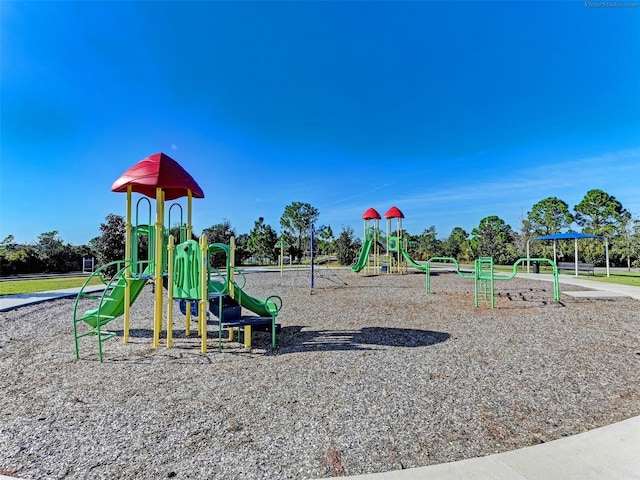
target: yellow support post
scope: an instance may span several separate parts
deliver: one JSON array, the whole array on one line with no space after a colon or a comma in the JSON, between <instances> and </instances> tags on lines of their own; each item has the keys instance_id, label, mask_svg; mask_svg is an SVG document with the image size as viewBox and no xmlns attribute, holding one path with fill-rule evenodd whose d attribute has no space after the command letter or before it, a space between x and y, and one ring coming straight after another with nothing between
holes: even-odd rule
<instances>
[{"instance_id":1,"label":"yellow support post","mask_svg":"<svg viewBox=\"0 0 640 480\"><path fill-rule=\"evenodd\" d=\"M280 276L283 277L283 268L284 260L283 262L284 245L283 240L280 240Z\"/></svg>"},{"instance_id":2,"label":"yellow support post","mask_svg":"<svg viewBox=\"0 0 640 480\"><path fill-rule=\"evenodd\" d=\"M190 336L191 323L191 303L190 301L186 301L185 328L185 334L186 336Z\"/></svg>"},{"instance_id":3,"label":"yellow support post","mask_svg":"<svg viewBox=\"0 0 640 480\"><path fill-rule=\"evenodd\" d=\"M206 235L202 234L200 238L200 246L202 255L201 274L201 286L199 306L199 322L201 338L201 353L206 353L207 349L207 333L206 310L208 299L208 284L209 280L208 275L208 264L209 260L208 255L208 245Z\"/></svg>"},{"instance_id":4,"label":"yellow support post","mask_svg":"<svg viewBox=\"0 0 640 480\"><path fill-rule=\"evenodd\" d=\"M247 348L251 348L252 333L252 329L251 325L245 325L244 328L244 347Z\"/></svg>"},{"instance_id":5,"label":"yellow support post","mask_svg":"<svg viewBox=\"0 0 640 480\"><path fill-rule=\"evenodd\" d=\"M154 327L153 346L158 348L160 335L162 327L163 301L162 288L163 290L162 279L163 270L162 259L163 255L162 246L162 242L164 223L164 193L162 188L156 188L156 209L155 236L156 240L154 266L155 299L154 306Z\"/></svg>"},{"instance_id":6,"label":"yellow support post","mask_svg":"<svg viewBox=\"0 0 640 480\"><path fill-rule=\"evenodd\" d=\"M397 227L398 231L397 233L398 237L397 244L397 259L398 272L399 274L404 273L404 269L402 263L401 251L402 241L402 218L397 218Z\"/></svg>"},{"instance_id":7,"label":"yellow support post","mask_svg":"<svg viewBox=\"0 0 640 480\"><path fill-rule=\"evenodd\" d=\"M175 244L174 236L170 234L168 241L168 277L167 296L168 300L167 321L167 348L172 348L173 315L173 272L174 266Z\"/></svg>"},{"instance_id":8,"label":"yellow support post","mask_svg":"<svg viewBox=\"0 0 640 480\"><path fill-rule=\"evenodd\" d=\"M125 248L125 260L126 264L125 277L127 280L125 290L124 318L123 333L123 342L128 344L129 340L130 320L131 289L130 287L131 267L130 263L132 256L132 227L131 223L132 209L132 185L127 186L126 199L126 225Z\"/></svg>"}]
</instances>

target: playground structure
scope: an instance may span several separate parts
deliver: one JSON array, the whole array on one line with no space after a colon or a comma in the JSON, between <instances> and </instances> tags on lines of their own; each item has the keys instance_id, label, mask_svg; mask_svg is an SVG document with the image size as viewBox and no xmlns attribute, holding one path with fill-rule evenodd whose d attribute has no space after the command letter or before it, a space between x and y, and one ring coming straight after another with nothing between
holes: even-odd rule
<instances>
[{"instance_id":1,"label":"playground structure","mask_svg":"<svg viewBox=\"0 0 640 480\"><path fill-rule=\"evenodd\" d=\"M153 346L159 347L163 321L164 285L168 302L166 347L172 347L173 335L173 302L178 299L184 309L186 335L190 335L191 316L195 314L198 318L198 332L201 337L201 353L207 353L207 302L210 311L217 317L219 349L221 349L222 330L229 329L231 340L234 330L244 335L245 346L251 347L252 327L269 329L272 334L272 348L276 348L277 315L282 307L282 300L276 296L261 300L250 297L234 279L234 274L238 273L233 265L234 243L232 238L231 245L218 244L206 245L206 235L201 236L199 243L192 240L192 198L204 198L204 193L192 177L172 158L162 153L157 153L142 160L126 171L112 186L112 191L126 193L126 214L125 259L107 264L96 270L85 282L76 299L74 307L74 335L76 358L79 358L79 339L88 336L97 336L100 362L103 358L102 342L115 336L115 332L103 330L104 325L124 315L123 342L129 343L130 319L130 308L150 278L154 283ZM94 277L102 279L106 287L100 296L88 295L85 290ZM169 207L167 225L165 225L165 201L177 199L187 196L187 220L184 224L182 206L176 202ZM226 253L226 267L223 273L211 266L211 255L218 252ZM180 220L177 228L178 244L171 232L171 213L174 208L180 209ZM79 303L84 297L98 301L97 307L80 314ZM148 244L148 259L138 259L139 245L145 236ZM149 212L147 224L139 224L140 207L146 203ZM132 197L134 192L143 195L136 204L135 225L132 218ZM152 214L150 197L156 200L155 224L151 223ZM259 316L241 317L242 307ZM87 324L91 329L83 333L79 332L79 324ZM105 274L111 270L116 271L107 282Z\"/></svg>"},{"instance_id":2,"label":"playground structure","mask_svg":"<svg viewBox=\"0 0 640 480\"><path fill-rule=\"evenodd\" d=\"M355 264L351 268L355 273L363 271L368 274L380 272L393 273L406 273L408 266L424 271L425 266L415 263L406 251L407 243L403 237L402 222L404 215L396 206L392 206L385 214L386 224L386 233L381 230L379 224L382 217L372 206L362 216L364 223L364 239L362 247ZM392 219L396 219L395 236L392 226Z\"/></svg>"},{"instance_id":3,"label":"playground structure","mask_svg":"<svg viewBox=\"0 0 640 480\"><path fill-rule=\"evenodd\" d=\"M426 262L425 269L426 278L425 283L425 289L426 293L430 293L430 268L432 262L450 262L456 264L456 273L462 278L474 280L474 301L475 307L479 306L481 297L490 303L491 308L495 308L494 287L495 281L505 281L513 279L516 275L518 265L524 262L538 262L547 263L551 265L553 273L554 301L560 302L560 295L558 275L558 266L552 261L545 258L523 258L519 259L514 263L512 272L508 275L494 275L494 265L492 257L481 257L475 260L473 273L469 274L463 273L460 269L460 265L456 259L449 257L433 257Z\"/></svg>"}]
</instances>

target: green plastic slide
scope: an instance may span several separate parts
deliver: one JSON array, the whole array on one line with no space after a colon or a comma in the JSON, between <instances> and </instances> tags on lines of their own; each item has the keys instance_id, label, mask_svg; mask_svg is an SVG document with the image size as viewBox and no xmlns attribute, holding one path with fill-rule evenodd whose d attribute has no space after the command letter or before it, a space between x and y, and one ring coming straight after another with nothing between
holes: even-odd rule
<instances>
[{"instance_id":1,"label":"green plastic slide","mask_svg":"<svg viewBox=\"0 0 640 480\"><path fill-rule=\"evenodd\" d=\"M241 289L238 285L234 285L233 293L232 297L238 304L261 317L271 317L279 311L280 307L274 302L268 299L266 300L261 300L249 295ZM214 281L209 282L209 292L226 293L225 288L223 283Z\"/></svg>"},{"instance_id":2,"label":"green plastic slide","mask_svg":"<svg viewBox=\"0 0 640 480\"><path fill-rule=\"evenodd\" d=\"M366 239L364 243L357 263L351 267L352 271L357 272L361 271L367 263L373 239L371 237Z\"/></svg>"},{"instance_id":3,"label":"green plastic slide","mask_svg":"<svg viewBox=\"0 0 640 480\"><path fill-rule=\"evenodd\" d=\"M418 264L411 259L409 255L405 250L401 248L401 253L409 265L414 268L424 271L426 271L427 267L428 266L424 265Z\"/></svg>"},{"instance_id":4,"label":"green plastic slide","mask_svg":"<svg viewBox=\"0 0 640 480\"><path fill-rule=\"evenodd\" d=\"M100 324L103 325L120 316L123 315L125 307L125 300L126 280L124 276L121 276L111 291L102 298L101 303L101 308L92 309L85 312L80 319L95 328L97 326L98 312L99 310L101 319ZM142 278L138 278L130 280L130 305L132 305L141 293L148 279L147 275L149 268L148 266L144 272Z\"/></svg>"}]
</instances>

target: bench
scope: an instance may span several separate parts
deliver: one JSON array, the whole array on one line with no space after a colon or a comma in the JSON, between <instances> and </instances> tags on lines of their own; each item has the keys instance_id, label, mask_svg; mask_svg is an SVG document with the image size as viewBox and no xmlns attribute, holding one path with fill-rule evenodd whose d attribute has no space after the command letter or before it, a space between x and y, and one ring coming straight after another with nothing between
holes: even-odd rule
<instances>
[{"instance_id":1,"label":"bench","mask_svg":"<svg viewBox=\"0 0 640 480\"><path fill-rule=\"evenodd\" d=\"M594 263L584 263L580 262L576 265L578 266L578 271L583 271L589 273L589 272L594 276ZM575 262L557 262L558 270L569 270L575 272L576 266Z\"/></svg>"}]
</instances>

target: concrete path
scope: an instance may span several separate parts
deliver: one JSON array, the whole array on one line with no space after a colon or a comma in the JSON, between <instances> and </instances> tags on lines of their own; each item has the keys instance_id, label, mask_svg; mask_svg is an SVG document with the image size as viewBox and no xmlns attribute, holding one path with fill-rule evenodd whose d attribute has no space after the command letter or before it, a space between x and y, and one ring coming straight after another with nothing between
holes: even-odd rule
<instances>
[{"instance_id":1,"label":"concrete path","mask_svg":"<svg viewBox=\"0 0 640 480\"><path fill-rule=\"evenodd\" d=\"M484 480L563 480L567 479L586 480L640 480L640 416L580 434L543 444L498 454L424 467L350 477L355 480L459 480L463 479ZM588 296L621 295L640 300L640 287L627 286L610 283L587 280L566 275L559 275L562 294L571 294L566 285L575 285L591 289ZM62 290L0 297L0 312L59 298L76 297L79 287ZM551 282L553 278L551 274L519 274L518 277ZM104 286L91 287L93 292L100 292ZM0 475L0 479L9 478Z\"/></svg>"},{"instance_id":2,"label":"concrete path","mask_svg":"<svg viewBox=\"0 0 640 480\"><path fill-rule=\"evenodd\" d=\"M349 477L360 480L549 480L611 480L616 479L625 480L640 479L640 417L635 417L625 421L547 443L508 452L425 467Z\"/></svg>"},{"instance_id":3,"label":"concrete path","mask_svg":"<svg viewBox=\"0 0 640 480\"><path fill-rule=\"evenodd\" d=\"M598 297L625 296L640 300L640 287L624 285L593 280L588 280L582 277L576 277L568 275L559 275L560 291L564 294L579 297L587 296ZM553 274L536 274L518 273L517 278L525 278L553 282ZM594 293L591 295L579 293L578 291L572 292L568 285L574 285L592 289Z\"/></svg>"},{"instance_id":4,"label":"concrete path","mask_svg":"<svg viewBox=\"0 0 640 480\"><path fill-rule=\"evenodd\" d=\"M61 298L75 298L80 290L80 287L72 288L50 291L11 295L0 296L0 312L11 310L21 307L49 301ZM104 290L105 286L99 285L101 286L93 286L85 288L85 292L90 293L100 292Z\"/></svg>"}]
</instances>

